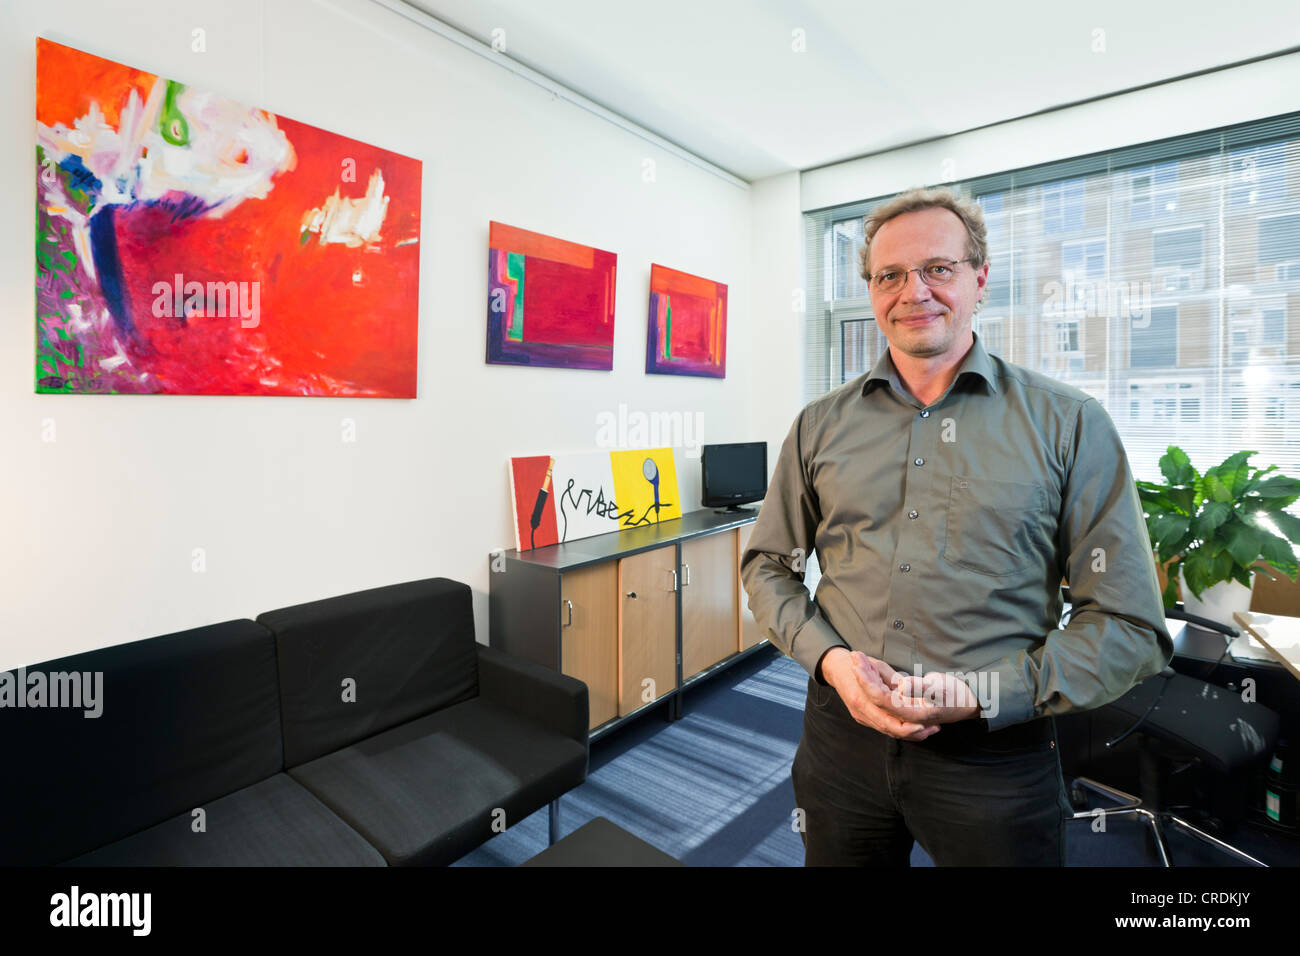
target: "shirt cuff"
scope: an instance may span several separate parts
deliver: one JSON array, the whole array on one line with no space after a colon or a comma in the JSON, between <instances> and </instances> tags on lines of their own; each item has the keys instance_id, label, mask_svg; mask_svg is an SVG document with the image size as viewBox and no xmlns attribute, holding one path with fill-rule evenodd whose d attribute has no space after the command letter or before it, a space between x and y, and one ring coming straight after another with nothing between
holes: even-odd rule
<instances>
[{"instance_id":1,"label":"shirt cuff","mask_svg":"<svg viewBox=\"0 0 1300 956\"><path fill-rule=\"evenodd\" d=\"M966 681L976 695L981 707L976 719L985 721L985 729L990 732L1030 720L1034 717L1033 698L1018 669L1006 661L1000 661L995 665L969 677Z\"/></svg>"},{"instance_id":2,"label":"shirt cuff","mask_svg":"<svg viewBox=\"0 0 1300 956\"><path fill-rule=\"evenodd\" d=\"M792 642L791 657L798 663L816 680L818 665L826 652L835 647L848 647L830 625L818 613L804 623L796 633ZM823 681L818 682L824 686L829 686Z\"/></svg>"}]
</instances>

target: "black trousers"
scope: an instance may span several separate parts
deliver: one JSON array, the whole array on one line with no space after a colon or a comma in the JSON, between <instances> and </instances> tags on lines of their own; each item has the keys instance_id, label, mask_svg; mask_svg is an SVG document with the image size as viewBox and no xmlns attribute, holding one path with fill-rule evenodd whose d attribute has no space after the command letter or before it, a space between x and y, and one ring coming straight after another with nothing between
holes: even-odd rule
<instances>
[{"instance_id":1,"label":"black trousers","mask_svg":"<svg viewBox=\"0 0 1300 956\"><path fill-rule=\"evenodd\" d=\"M1042 718L989 733L978 733L974 720L947 724L925 741L908 743L855 722L834 688L809 680L803 734L791 769L797 806L802 812L806 866L908 866L914 838L939 866L1063 866L1065 861L1065 821L1074 813L1065 792L1053 718Z\"/></svg>"}]
</instances>

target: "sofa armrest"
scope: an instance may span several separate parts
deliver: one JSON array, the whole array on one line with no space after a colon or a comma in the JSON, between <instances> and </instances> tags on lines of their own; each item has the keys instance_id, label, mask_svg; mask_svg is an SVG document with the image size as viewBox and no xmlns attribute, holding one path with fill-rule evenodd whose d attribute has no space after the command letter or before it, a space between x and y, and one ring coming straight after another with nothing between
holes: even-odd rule
<instances>
[{"instance_id":1,"label":"sofa armrest","mask_svg":"<svg viewBox=\"0 0 1300 956\"><path fill-rule=\"evenodd\" d=\"M535 663L509 654L479 642L477 646L479 690L481 696L531 722L586 745L589 738L589 701L587 684Z\"/></svg>"}]
</instances>

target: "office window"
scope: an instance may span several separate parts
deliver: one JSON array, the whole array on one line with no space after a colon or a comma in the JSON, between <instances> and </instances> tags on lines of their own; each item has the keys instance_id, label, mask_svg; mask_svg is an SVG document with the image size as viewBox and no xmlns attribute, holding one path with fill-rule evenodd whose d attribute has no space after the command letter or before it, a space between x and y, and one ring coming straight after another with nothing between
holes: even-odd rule
<instances>
[{"instance_id":1,"label":"office window","mask_svg":"<svg viewBox=\"0 0 1300 956\"><path fill-rule=\"evenodd\" d=\"M1197 291L1204 287L1204 227L1200 225L1188 227L1156 230L1152 232L1152 259L1153 273L1158 279L1160 290L1167 293Z\"/></svg>"},{"instance_id":2,"label":"office window","mask_svg":"<svg viewBox=\"0 0 1300 956\"><path fill-rule=\"evenodd\" d=\"M1079 322L1075 320L1062 320L1057 325L1057 350L1061 352L1077 352L1079 348Z\"/></svg>"},{"instance_id":3,"label":"office window","mask_svg":"<svg viewBox=\"0 0 1300 956\"><path fill-rule=\"evenodd\" d=\"M1195 435L1195 430L1184 426L1193 425L1201 420L1202 384L1196 382L1164 377L1153 377L1129 382L1129 417L1127 422L1115 422L1120 428L1150 425L1164 425L1169 442L1179 441L1181 436Z\"/></svg>"},{"instance_id":4,"label":"office window","mask_svg":"<svg viewBox=\"0 0 1300 956\"><path fill-rule=\"evenodd\" d=\"M866 283L859 271L858 251L863 244L864 234L864 224L860 217L835 223L832 235L834 246L834 295L836 299L842 299L863 297L867 295Z\"/></svg>"},{"instance_id":5,"label":"office window","mask_svg":"<svg viewBox=\"0 0 1300 956\"><path fill-rule=\"evenodd\" d=\"M1008 234L1004 204L1004 195L1000 193L991 193L977 198L985 219L987 243L990 250L1001 249L1007 244Z\"/></svg>"},{"instance_id":6,"label":"office window","mask_svg":"<svg viewBox=\"0 0 1300 956\"><path fill-rule=\"evenodd\" d=\"M1259 217L1258 223L1258 260L1264 274L1260 276L1264 281L1273 280L1285 282L1300 279L1300 212L1281 215Z\"/></svg>"},{"instance_id":7,"label":"office window","mask_svg":"<svg viewBox=\"0 0 1300 956\"><path fill-rule=\"evenodd\" d=\"M1279 142L1246 149L1234 150L1228 154L1228 168L1229 204L1233 206L1250 206L1279 201L1285 197L1287 164L1287 142Z\"/></svg>"},{"instance_id":8,"label":"office window","mask_svg":"<svg viewBox=\"0 0 1300 956\"><path fill-rule=\"evenodd\" d=\"M1084 224L1084 208L1085 184L1083 179L1073 179L1065 181L1045 184L1041 191L1042 231L1048 234L1066 232L1081 229Z\"/></svg>"},{"instance_id":9,"label":"office window","mask_svg":"<svg viewBox=\"0 0 1300 956\"><path fill-rule=\"evenodd\" d=\"M1006 320L1000 317L994 318L981 316L975 323L976 330L981 337L985 349L991 354L997 354L1009 359L1005 352L1004 326Z\"/></svg>"},{"instance_id":10,"label":"office window","mask_svg":"<svg viewBox=\"0 0 1300 956\"><path fill-rule=\"evenodd\" d=\"M1107 269L1106 256L1106 242L1104 238L1087 241L1076 241L1063 243L1061 252L1062 270L1062 278L1068 284L1077 284L1085 281L1105 278Z\"/></svg>"},{"instance_id":11,"label":"office window","mask_svg":"<svg viewBox=\"0 0 1300 956\"><path fill-rule=\"evenodd\" d=\"M1177 211L1177 193L1178 167L1176 161L1133 168L1129 173L1129 220L1133 222L1150 219Z\"/></svg>"},{"instance_id":12,"label":"office window","mask_svg":"<svg viewBox=\"0 0 1300 956\"><path fill-rule=\"evenodd\" d=\"M1062 372L1081 371L1083 367L1084 357L1081 345L1082 320L1078 318L1068 317L1055 320L1044 328L1044 345L1041 362L1042 370L1051 374Z\"/></svg>"},{"instance_id":13,"label":"office window","mask_svg":"<svg viewBox=\"0 0 1300 956\"><path fill-rule=\"evenodd\" d=\"M1258 223L1258 255L1261 263L1268 264L1291 260L1300 260L1300 213L1274 216L1261 217Z\"/></svg>"},{"instance_id":14,"label":"office window","mask_svg":"<svg viewBox=\"0 0 1300 956\"><path fill-rule=\"evenodd\" d=\"M1133 369L1144 368L1156 368L1167 369L1177 367L1178 306L1158 306L1150 309L1150 323L1142 327L1134 324L1131 329L1129 367Z\"/></svg>"},{"instance_id":15,"label":"office window","mask_svg":"<svg viewBox=\"0 0 1300 956\"><path fill-rule=\"evenodd\" d=\"M990 275L983 306L973 323L989 351L1082 389L1110 409L1138 477L1159 479L1158 460L1170 443L1180 444L1202 468L1244 447L1260 451L1253 462L1300 475L1300 347L1291 309L1300 301L1300 112L955 183L955 188L981 203L989 229ZM861 287L828 285L835 270L827 264L837 223L861 217L890 196L875 196L849 206L807 213L808 274L828 282L809 291L816 308L807 316L805 393L809 401L835 385L868 355L872 362L889 343L869 322L860 349L840 324L873 318ZM850 229L837 234L853 242Z\"/></svg>"},{"instance_id":16,"label":"office window","mask_svg":"<svg viewBox=\"0 0 1300 956\"><path fill-rule=\"evenodd\" d=\"M1156 269L1173 269L1177 270L1200 269L1204 261L1204 228L1199 225L1185 228L1160 230L1153 233L1153 264Z\"/></svg>"},{"instance_id":17,"label":"office window","mask_svg":"<svg viewBox=\"0 0 1300 956\"><path fill-rule=\"evenodd\" d=\"M1232 306L1229 310L1228 361L1230 365L1247 365L1271 370L1264 375L1272 378L1272 366L1285 366L1286 342L1286 319L1285 296L1273 296Z\"/></svg>"},{"instance_id":18,"label":"office window","mask_svg":"<svg viewBox=\"0 0 1300 956\"><path fill-rule=\"evenodd\" d=\"M874 343L873 338L868 338L869 326L874 329L875 323L864 319L841 322L842 350L842 365L840 381L844 382L866 373L874 363L874 357L871 353L871 348Z\"/></svg>"},{"instance_id":19,"label":"office window","mask_svg":"<svg viewBox=\"0 0 1300 956\"><path fill-rule=\"evenodd\" d=\"M1004 270L994 271L992 263L990 263L990 272L983 301L982 309L986 311L1005 312L1011 304L1011 280L1009 274Z\"/></svg>"},{"instance_id":20,"label":"office window","mask_svg":"<svg viewBox=\"0 0 1300 956\"><path fill-rule=\"evenodd\" d=\"M994 314L1003 315L1013 304L1019 306L1024 304L1024 287L1026 274L1024 270L1022 253L1017 251L1009 253L1005 252L1000 254L990 253L990 269L981 314L986 315Z\"/></svg>"},{"instance_id":21,"label":"office window","mask_svg":"<svg viewBox=\"0 0 1300 956\"><path fill-rule=\"evenodd\" d=\"M1265 344L1281 346L1285 343L1286 310L1280 307L1263 309L1261 317L1261 339Z\"/></svg>"}]
</instances>

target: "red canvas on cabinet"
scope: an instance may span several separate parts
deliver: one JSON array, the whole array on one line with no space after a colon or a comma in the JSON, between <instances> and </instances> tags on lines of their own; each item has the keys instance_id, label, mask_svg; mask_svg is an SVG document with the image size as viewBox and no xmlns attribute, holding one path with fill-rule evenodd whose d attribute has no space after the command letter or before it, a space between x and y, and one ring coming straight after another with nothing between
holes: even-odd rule
<instances>
[{"instance_id":1,"label":"red canvas on cabinet","mask_svg":"<svg viewBox=\"0 0 1300 956\"><path fill-rule=\"evenodd\" d=\"M37 42L37 331L36 386L37 392L415 397L417 374L419 230L422 167L420 161L39 38Z\"/></svg>"}]
</instances>

